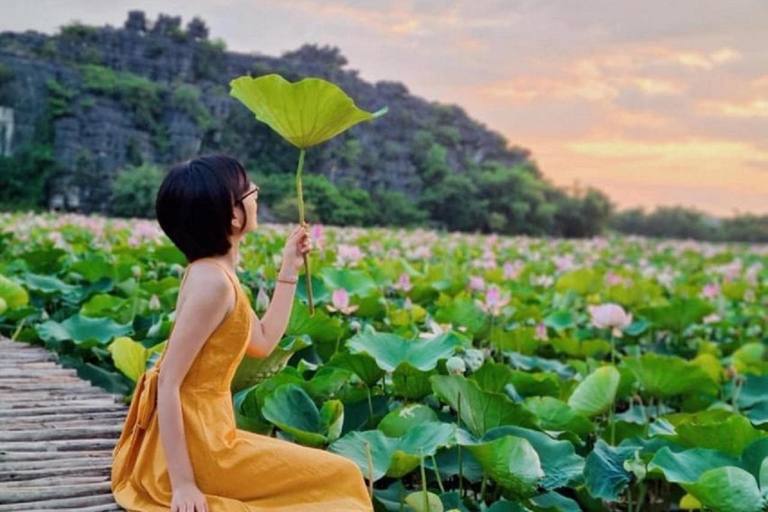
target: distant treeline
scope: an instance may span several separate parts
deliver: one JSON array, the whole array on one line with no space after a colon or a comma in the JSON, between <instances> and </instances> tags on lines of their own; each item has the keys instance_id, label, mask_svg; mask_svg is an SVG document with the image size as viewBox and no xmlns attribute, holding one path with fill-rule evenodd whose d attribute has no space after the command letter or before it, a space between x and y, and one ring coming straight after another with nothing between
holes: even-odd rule
<instances>
[{"instance_id":1,"label":"distant treeline","mask_svg":"<svg viewBox=\"0 0 768 512\"><path fill-rule=\"evenodd\" d=\"M622 233L652 237L702 240L707 241L768 243L768 215L741 214L730 218L714 218L695 209L680 207L660 207L650 213L646 213L641 209L633 209L617 213L612 218L610 224L612 228Z\"/></svg>"}]
</instances>

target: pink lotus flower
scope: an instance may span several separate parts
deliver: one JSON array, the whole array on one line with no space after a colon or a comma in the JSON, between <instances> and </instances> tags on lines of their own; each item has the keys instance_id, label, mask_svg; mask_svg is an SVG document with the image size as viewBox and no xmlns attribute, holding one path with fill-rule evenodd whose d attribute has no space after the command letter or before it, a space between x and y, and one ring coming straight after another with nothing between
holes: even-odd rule
<instances>
[{"instance_id":1,"label":"pink lotus flower","mask_svg":"<svg viewBox=\"0 0 768 512\"><path fill-rule=\"evenodd\" d=\"M355 263L362 259L364 256L359 247L357 246L347 245L341 244L338 246L337 257L337 265L343 265L347 263Z\"/></svg>"},{"instance_id":2,"label":"pink lotus flower","mask_svg":"<svg viewBox=\"0 0 768 512\"><path fill-rule=\"evenodd\" d=\"M148 308L152 311L156 311L161 309L161 303L158 296L155 294L153 294L150 299L148 304Z\"/></svg>"},{"instance_id":3,"label":"pink lotus flower","mask_svg":"<svg viewBox=\"0 0 768 512\"><path fill-rule=\"evenodd\" d=\"M406 273L402 273L399 278L397 283L392 287L397 290L402 290L406 292L412 289L412 285L410 281L410 276Z\"/></svg>"},{"instance_id":4,"label":"pink lotus flower","mask_svg":"<svg viewBox=\"0 0 768 512\"><path fill-rule=\"evenodd\" d=\"M713 299L717 298L720 294L720 286L716 283L711 283L704 286L701 293L701 297L708 299Z\"/></svg>"},{"instance_id":5,"label":"pink lotus flower","mask_svg":"<svg viewBox=\"0 0 768 512\"><path fill-rule=\"evenodd\" d=\"M510 302L510 298L507 296L502 297L499 287L495 284L491 284L486 291L485 302L478 302L478 304L484 311L489 312L494 315L499 315L502 308Z\"/></svg>"},{"instance_id":6,"label":"pink lotus flower","mask_svg":"<svg viewBox=\"0 0 768 512\"><path fill-rule=\"evenodd\" d=\"M517 278L524 264L517 259L514 263L506 262L503 267L503 276L505 280L511 280Z\"/></svg>"},{"instance_id":7,"label":"pink lotus flower","mask_svg":"<svg viewBox=\"0 0 768 512\"><path fill-rule=\"evenodd\" d=\"M542 321L535 327L534 339L541 341L547 341L548 339L547 327Z\"/></svg>"},{"instance_id":8,"label":"pink lotus flower","mask_svg":"<svg viewBox=\"0 0 768 512\"><path fill-rule=\"evenodd\" d=\"M317 249L322 250L325 246L324 229L322 225L318 224L313 224L310 228L310 237Z\"/></svg>"},{"instance_id":9,"label":"pink lotus flower","mask_svg":"<svg viewBox=\"0 0 768 512\"><path fill-rule=\"evenodd\" d=\"M482 276L471 276L469 280L468 289L471 291L479 291L485 289L485 282Z\"/></svg>"},{"instance_id":10,"label":"pink lotus flower","mask_svg":"<svg viewBox=\"0 0 768 512\"><path fill-rule=\"evenodd\" d=\"M332 305L328 305L326 306L329 311L334 312L338 311L346 315L350 314L358 309L360 305L349 305L349 296L347 292L344 288L339 288L332 293Z\"/></svg>"},{"instance_id":11,"label":"pink lotus flower","mask_svg":"<svg viewBox=\"0 0 768 512\"><path fill-rule=\"evenodd\" d=\"M605 282L609 285L617 285L622 284L624 280L621 276L610 271L608 271L605 276Z\"/></svg>"},{"instance_id":12,"label":"pink lotus flower","mask_svg":"<svg viewBox=\"0 0 768 512\"><path fill-rule=\"evenodd\" d=\"M612 303L608 303L602 305L589 307L592 323L595 327L612 329L613 335L618 338L622 337L622 329L628 327L632 322L632 313L628 314L620 305Z\"/></svg>"}]
</instances>

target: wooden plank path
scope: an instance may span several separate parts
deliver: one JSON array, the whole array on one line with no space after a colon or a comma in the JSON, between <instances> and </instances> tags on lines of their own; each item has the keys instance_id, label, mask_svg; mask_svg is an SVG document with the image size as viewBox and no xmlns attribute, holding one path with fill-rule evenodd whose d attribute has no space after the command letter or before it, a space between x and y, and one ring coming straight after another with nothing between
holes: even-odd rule
<instances>
[{"instance_id":1,"label":"wooden plank path","mask_svg":"<svg viewBox=\"0 0 768 512\"><path fill-rule=\"evenodd\" d=\"M120 434L127 411L119 396L110 394L77 377L76 371L59 366L56 354L43 348L0 338L0 512L21 511L56 511L103 512L124 510L113 501L110 485L111 453Z\"/></svg>"}]
</instances>

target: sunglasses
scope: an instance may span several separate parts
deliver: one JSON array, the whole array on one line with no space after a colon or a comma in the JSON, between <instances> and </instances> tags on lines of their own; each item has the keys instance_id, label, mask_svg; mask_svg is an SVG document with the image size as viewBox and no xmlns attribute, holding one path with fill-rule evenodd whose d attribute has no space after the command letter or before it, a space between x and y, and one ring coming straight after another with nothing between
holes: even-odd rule
<instances>
[{"instance_id":1,"label":"sunglasses","mask_svg":"<svg viewBox=\"0 0 768 512\"><path fill-rule=\"evenodd\" d=\"M242 203L243 200L250 195L256 193L256 194L255 198L258 199L258 193L259 189L258 185L251 183L252 184L254 188L242 196L238 199L238 202Z\"/></svg>"}]
</instances>

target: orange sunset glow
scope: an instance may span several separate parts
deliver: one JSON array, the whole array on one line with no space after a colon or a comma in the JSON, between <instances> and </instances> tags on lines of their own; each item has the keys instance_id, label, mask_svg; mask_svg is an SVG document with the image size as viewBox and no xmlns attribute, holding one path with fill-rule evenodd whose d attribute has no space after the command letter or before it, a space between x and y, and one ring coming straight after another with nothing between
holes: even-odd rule
<instances>
[{"instance_id":1,"label":"orange sunset glow","mask_svg":"<svg viewBox=\"0 0 768 512\"><path fill-rule=\"evenodd\" d=\"M683 205L724 217L738 213L768 214L768 3L763 0L704 1L698 0L628 2L609 0L587 0L583 2L483 0L364 1L342 0L216 0L104 2L39 0L33 3L4 2L0 30L34 29L51 33L67 21L120 26L128 9L143 9L151 17L164 12L189 18L201 15L209 24L212 36L225 40L230 50L278 55L307 43L336 45L364 80L404 82L410 92L429 100L460 105L468 114L515 144L529 149L546 178L559 185L592 185L606 192L620 209L638 206Z\"/></svg>"}]
</instances>

